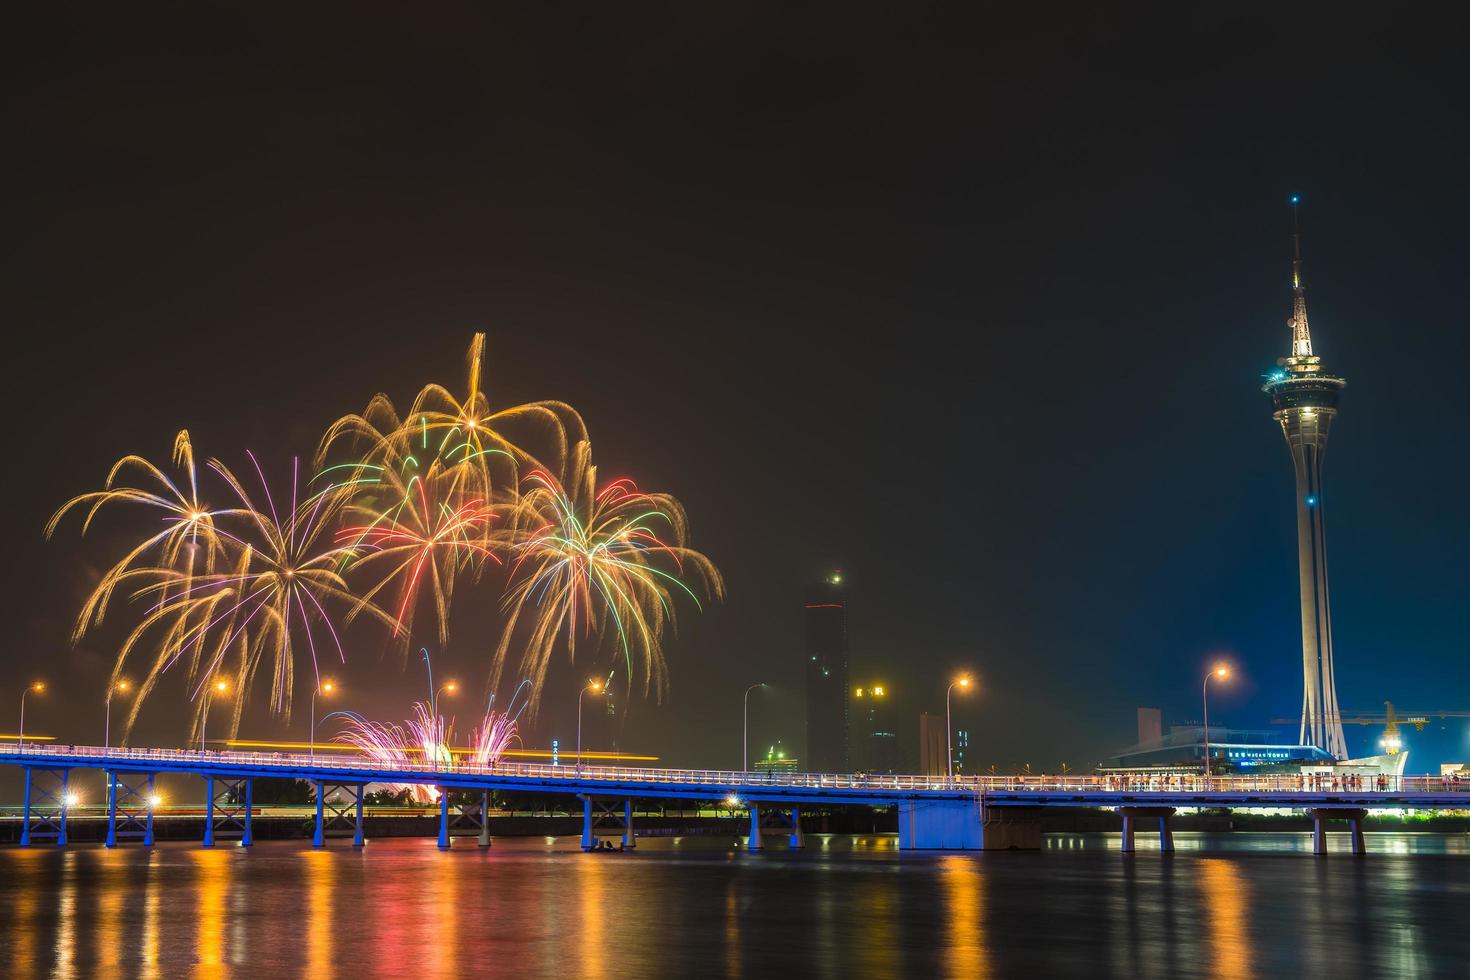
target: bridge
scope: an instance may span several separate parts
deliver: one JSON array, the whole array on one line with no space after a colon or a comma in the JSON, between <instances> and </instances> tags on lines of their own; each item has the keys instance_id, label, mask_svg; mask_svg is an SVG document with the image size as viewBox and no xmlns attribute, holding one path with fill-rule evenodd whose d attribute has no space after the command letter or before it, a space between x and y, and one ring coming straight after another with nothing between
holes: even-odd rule
<instances>
[{"instance_id":1,"label":"bridge","mask_svg":"<svg viewBox=\"0 0 1470 980\"><path fill-rule=\"evenodd\" d=\"M582 847L593 848L601 830L620 833L624 847L635 847L633 799L708 800L733 797L749 812L748 848L761 850L764 830L786 833L790 847L803 846L800 815L802 806L873 806L898 808L899 849L979 850L1040 848L1040 814L1049 807L1107 807L1117 809L1123 820L1123 850L1131 853L1138 828L1156 827L1162 852L1173 851L1172 818L1178 808L1280 807L1310 811L1314 821L1314 851L1325 854L1329 820L1347 821L1354 853L1364 853L1362 822L1369 809L1470 809L1470 781L1448 777L1284 775L1250 776L960 776L776 773L504 762L488 767L465 763L390 765L359 756L317 756L298 753L48 745L0 746L0 764L22 768L25 788L21 847L47 840L64 847L68 840L68 788L73 770L102 770L108 789L107 847L128 840L154 843L155 780L165 772L201 778L205 792L204 847L226 838L252 844L252 780L266 778L304 779L315 787L314 847L322 847L329 831L351 832L355 846L363 845L363 798L369 784L415 784L439 788L439 847L449 847L451 825L476 830L482 847L490 844L488 817L491 792L576 794L583 803Z\"/></svg>"}]
</instances>

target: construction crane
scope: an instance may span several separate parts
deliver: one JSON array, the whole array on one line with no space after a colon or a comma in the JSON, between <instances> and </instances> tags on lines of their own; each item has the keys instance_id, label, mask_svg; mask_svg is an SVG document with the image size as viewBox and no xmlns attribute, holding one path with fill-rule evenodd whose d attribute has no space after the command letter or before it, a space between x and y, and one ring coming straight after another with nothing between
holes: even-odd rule
<instances>
[{"instance_id":1,"label":"construction crane","mask_svg":"<svg viewBox=\"0 0 1470 980\"><path fill-rule=\"evenodd\" d=\"M1422 731L1432 719L1459 718L1470 718L1470 711L1447 710L1443 711L1408 712L1398 717L1393 702L1385 700L1383 712L1343 711L1339 714L1342 724L1373 725L1384 725L1384 733L1381 741L1386 754L1395 755L1402 751L1401 725L1413 725L1416 731ZM1297 724L1300 719L1275 719L1272 724Z\"/></svg>"}]
</instances>

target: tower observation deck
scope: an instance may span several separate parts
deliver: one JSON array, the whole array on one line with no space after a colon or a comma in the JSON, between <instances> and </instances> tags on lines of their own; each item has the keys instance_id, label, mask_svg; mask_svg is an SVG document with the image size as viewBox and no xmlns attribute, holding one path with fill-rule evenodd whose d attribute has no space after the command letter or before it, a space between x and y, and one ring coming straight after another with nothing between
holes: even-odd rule
<instances>
[{"instance_id":1,"label":"tower observation deck","mask_svg":"<svg viewBox=\"0 0 1470 980\"><path fill-rule=\"evenodd\" d=\"M1295 473L1304 686L1300 743L1318 746L1341 761L1348 755L1336 696L1322 488L1322 463L1330 428L1338 410L1338 402L1345 380L1325 372L1320 357L1313 354L1303 283L1297 196L1293 196L1293 313L1287 324L1291 332L1291 354L1277 361L1279 366L1262 389L1272 398L1273 416L1280 425L1293 461Z\"/></svg>"}]
</instances>

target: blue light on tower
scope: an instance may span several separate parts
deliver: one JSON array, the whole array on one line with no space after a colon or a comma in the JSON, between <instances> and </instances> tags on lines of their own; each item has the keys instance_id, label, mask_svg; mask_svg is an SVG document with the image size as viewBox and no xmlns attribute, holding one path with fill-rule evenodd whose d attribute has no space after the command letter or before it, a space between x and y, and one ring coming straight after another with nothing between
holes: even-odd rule
<instances>
[{"instance_id":1,"label":"blue light on tower","mask_svg":"<svg viewBox=\"0 0 1470 980\"><path fill-rule=\"evenodd\" d=\"M1315 495L1309 495L1305 498L1305 502L1308 507L1314 507L1318 502L1318 497Z\"/></svg>"}]
</instances>

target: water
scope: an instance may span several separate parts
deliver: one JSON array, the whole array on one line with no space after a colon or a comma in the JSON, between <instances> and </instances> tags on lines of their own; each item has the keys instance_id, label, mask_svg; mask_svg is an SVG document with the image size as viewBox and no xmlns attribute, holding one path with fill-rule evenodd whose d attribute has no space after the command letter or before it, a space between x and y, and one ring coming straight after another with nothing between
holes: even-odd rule
<instances>
[{"instance_id":1,"label":"water","mask_svg":"<svg viewBox=\"0 0 1470 980\"><path fill-rule=\"evenodd\" d=\"M171 844L111 851L95 847L0 851L0 885L7 909L0 926L7 976L247 976L267 966L274 975L334 976L663 977L776 976L911 977L1247 977L1470 976L1470 836L1369 834L1369 857L1309 855L1310 837L1298 834L1177 835L1179 852L1168 860L1145 846L1132 858L1119 854L1117 835L1050 836L1042 853L899 854L891 837L809 837L807 851L745 854L725 839L644 840L635 854L583 855L572 838L500 839L486 852L462 840L446 855L424 840L383 840L358 851L339 841L319 852L295 842L264 842L249 850Z\"/></svg>"}]
</instances>

